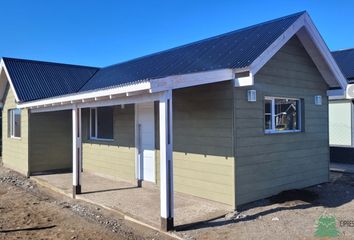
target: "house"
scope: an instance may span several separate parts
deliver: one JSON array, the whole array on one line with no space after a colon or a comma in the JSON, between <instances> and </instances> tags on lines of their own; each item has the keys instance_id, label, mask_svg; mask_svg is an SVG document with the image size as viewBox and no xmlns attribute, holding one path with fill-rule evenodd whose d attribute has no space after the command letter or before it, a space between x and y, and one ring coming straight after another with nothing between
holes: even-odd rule
<instances>
[{"instance_id":1,"label":"house","mask_svg":"<svg viewBox=\"0 0 354 240\"><path fill-rule=\"evenodd\" d=\"M330 144L331 162L346 163L354 163L354 115L353 113L354 109L353 104L354 70L354 49L344 49L346 50L334 51L332 54L347 80L348 86L348 96L341 94L338 96L334 96L330 98L329 107Z\"/></svg>"},{"instance_id":2,"label":"house","mask_svg":"<svg viewBox=\"0 0 354 240\"><path fill-rule=\"evenodd\" d=\"M7 58L2 58L0 88L3 101L3 164L29 176L39 173L69 169L73 170L73 194L81 194L81 170L112 178L122 179L141 185L142 181L151 182L160 187L161 227L166 230L173 228L173 192L181 192L231 205L236 209L239 205L267 197L288 189L301 188L329 181L328 95L333 96L339 91L331 89L346 89L347 82L309 16L305 11L189 44L103 68L81 66Z\"/></svg>"}]
</instances>

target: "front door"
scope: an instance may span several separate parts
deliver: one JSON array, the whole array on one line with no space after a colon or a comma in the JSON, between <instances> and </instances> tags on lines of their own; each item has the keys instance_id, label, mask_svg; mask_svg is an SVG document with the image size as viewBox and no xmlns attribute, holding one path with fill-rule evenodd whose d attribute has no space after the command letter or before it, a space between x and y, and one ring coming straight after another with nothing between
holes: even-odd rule
<instances>
[{"instance_id":1,"label":"front door","mask_svg":"<svg viewBox=\"0 0 354 240\"><path fill-rule=\"evenodd\" d=\"M137 121L138 153L138 157L140 168L140 179L146 181L155 182L155 133L154 128L155 130L154 121L154 102L145 103L137 104Z\"/></svg>"}]
</instances>

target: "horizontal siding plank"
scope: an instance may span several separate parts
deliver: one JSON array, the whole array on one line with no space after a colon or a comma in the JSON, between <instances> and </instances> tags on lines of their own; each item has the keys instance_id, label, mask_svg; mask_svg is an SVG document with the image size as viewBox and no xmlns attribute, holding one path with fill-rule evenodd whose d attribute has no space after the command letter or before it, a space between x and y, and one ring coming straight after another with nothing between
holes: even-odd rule
<instances>
[{"instance_id":1,"label":"horizontal siding plank","mask_svg":"<svg viewBox=\"0 0 354 240\"><path fill-rule=\"evenodd\" d=\"M326 92L328 86L298 39L294 36L255 76L255 85L251 88L257 90L257 101L252 103L248 102L246 96L248 88L235 88L235 124L235 148L237 188L237 203L240 204L266 197L284 190L312 185L323 181L328 178L329 153L328 138L328 110ZM303 99L304 107L304 132L284 134L264 134L264 96L293 97ZM320 107L314 104L315 95L322 95L323 103Z\"/></svg>"}]
</instances>

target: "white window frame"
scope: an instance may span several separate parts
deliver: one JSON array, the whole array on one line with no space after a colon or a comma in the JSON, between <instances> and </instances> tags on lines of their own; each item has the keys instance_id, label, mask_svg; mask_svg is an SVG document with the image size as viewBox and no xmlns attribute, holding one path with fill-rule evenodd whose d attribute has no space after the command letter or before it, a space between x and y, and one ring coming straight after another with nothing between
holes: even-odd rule
<instances>
[{"instance_id":1,"label":"white window frame","mask_svg":"<svg viewBox=\"0 0 354 240\"><path fill-rule=\"evenodd\" d=\"M8 116L9 118L11 114L11 118L12 122L8 121L9 134L9 138L14 139L21 139L21 133L22 135L21 127L21 123L22 119L21 114L21 110L16 108L12 108L14 109L9 109L8 112L9 112ZM20 110L20 136L15 136L15 110Z\"/></svg>"},{"instance_id":2,"label":"white window frame","mask_svg":"<svg viewBox=\"0 0 354 240\"><path fill-rule=\"evenodd\" d=\"M99 138L98 135L98 114L97 107L93 108L90 108L89 125L89 129L90 135L89 139L91 140L102 141L114 141L114 135L113 133L113 138ZM95 134L93 137L92 128L92 112L95 111Z\"/></svg>"},{"instance_id":3,"label":"white window frame","mask_svg":"<svg viewBox=\"0 0 354 240\"><path fill-rule=\"evenodd\" d=\"M302 132L302 111L301 106L302 101L300 98L282 97L275 97L265 96L264 100L272 101L271 102L271 117L272 129L266 129L265 126L265 121L264 122L264 132L267 134L276 134L281 133L279 134L286 133L295 133ZM276 130L275 121L274 122L275 116L275 100L278 99L282 99L295 100L299 102L297 111L298 117L298 128L300 129L288 130ZM265 110L264 108L264 110L263 116L265 120Z\"/></svg>"}]
</instances>

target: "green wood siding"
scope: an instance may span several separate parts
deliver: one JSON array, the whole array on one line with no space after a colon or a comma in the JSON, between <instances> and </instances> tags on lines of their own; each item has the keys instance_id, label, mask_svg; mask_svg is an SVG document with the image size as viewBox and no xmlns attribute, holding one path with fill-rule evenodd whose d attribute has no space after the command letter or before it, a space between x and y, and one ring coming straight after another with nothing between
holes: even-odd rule
<instances>
[{"instance_id":1,"label":"green wood siding","mask_svg":"<svg viewBox=\"0 0 354 240\"><path fill-rule=\"evenodd\" d=\"M28 128L29 130L28 121L29 115L27 110L21 110L21 139L15 139L8 137L8 110L16 107L15 97L12 90L8 87L7 93L5 99L3 110L2 121L3 128L2 129L3 143L2 158L4 165L18 171L23 174L28 175L28 158L29 160L28 141Z\"/></svg>"},{"instance_id":2,"label":"green wood siding","mask_svg":"<svg viewBox=\"0 0 354 240\"><path fill-rule=\"evenodd\" d=\"M175 191L185 193L235 206L235 196L234 162L233 145L233 111L232 106L233 92L232 94L233 87L231 81L218 83L176 90L173 91L173 137L174 187ZM159 184L159 150L156 154L157 181ZM158 140L158 123L157 121L156 138ZM158 111L157 109L155 119L157 119Z\"/></svg>"},{"instance_id":3,"label":"green wood siding","mask_svg":"<svg viewBox=\"0 0 354 240\"><path fill-rule=\"evenodd\" d=\"M270 196L286 189L300 188L328 181L329 173L328 103L326 95L327 85L298 39L294 37L255 75L255 85L251 88L235 88L235 136L237 199L237 205ZM304 133L268 134L264 134L264 96L303 98ZM257 89L257 102L251 102L247 101L247 89ZM321 95L324 103L320 106L314 104L314 95Z\"/></svg>"},{"instance_id":4,"label":"green wood siding","mask_svg":"<svg viewBox=\"0 0 354 240\"><path fill-rule=\"evenodd\" d=\"M129 105L125 105L123 110L121 106L115 106L113 115L114 123L114 127L113 131L114 141L89 140L89 109L84 109L82 112L83 126L83 166L84 170L108 177L130 181L135 181L135 129L134 104Z\"/></svg>"},{"instance_id":5,"label":"green wood siding","mask_svg":"<svg viewBox=\"0 0 354 240\"><path fill-rule=\"evenodd\" d=\"M70 110L65 111L49 112L31 114L30 121L30 172L32 173L51 170L67 169L71 169L72 165L72 114Z\"/></svg>"},{"instance_id":6,"label":"green wood siding","mask_svg":"<svg viewBox=\"0 0 354 240\"><path fill-rule=\"evenodd\" d=\"M352 146L352 124L353 118L352 120L353 103L349 100L339 100L335 101L329 101L329 126L330 146L344 146L348 147Z\"/></svg>"}]
</instances>

